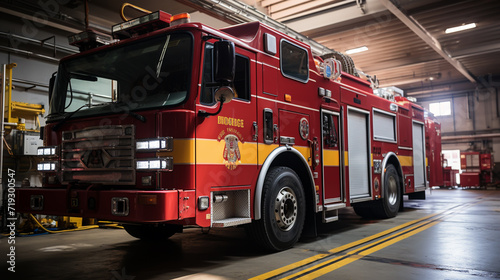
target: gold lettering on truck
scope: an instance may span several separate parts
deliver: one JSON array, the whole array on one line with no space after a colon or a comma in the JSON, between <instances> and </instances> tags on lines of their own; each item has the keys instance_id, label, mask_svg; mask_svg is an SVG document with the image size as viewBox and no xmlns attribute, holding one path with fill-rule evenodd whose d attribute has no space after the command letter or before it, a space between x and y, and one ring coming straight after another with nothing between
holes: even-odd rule
<instances>
[{"instance_id":1,"label":"gold lettering on truck","mask_svg":"<svg viewBox=\"0 0 500 280\"><path fill-rule=\"evenodd\" d=\"M242 119L233 118L229 117L219 116L217 118L217 123L220 125L230 126L234 127L243 128L244 126L244 120Z\"/></svg>"}]
</instances>

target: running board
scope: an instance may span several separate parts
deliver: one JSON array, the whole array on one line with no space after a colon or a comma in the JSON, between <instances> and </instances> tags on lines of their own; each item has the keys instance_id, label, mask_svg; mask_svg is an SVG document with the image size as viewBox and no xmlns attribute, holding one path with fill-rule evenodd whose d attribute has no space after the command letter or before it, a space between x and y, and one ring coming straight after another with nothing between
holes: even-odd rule
<instances>
[{"instance_id":1,"label":"running board","mask_svg":"<svg viewBox=\"0 0 500 280\"><path fill-rule=\"evenodd\" d=\"M338 209L345 208L347 204L343 203L335 203L337 204L325 205L324 204L323 217L323 223L328 223L333 222L338 220Z\"/></svg>"}]
</instances>

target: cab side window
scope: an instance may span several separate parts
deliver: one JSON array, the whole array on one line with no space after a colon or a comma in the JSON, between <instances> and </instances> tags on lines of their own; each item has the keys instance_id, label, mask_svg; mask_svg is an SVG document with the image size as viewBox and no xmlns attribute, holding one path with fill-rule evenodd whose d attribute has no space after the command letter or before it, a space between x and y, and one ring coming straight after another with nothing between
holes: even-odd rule
<instances>
[{"instance_id":1,"label":"cab side window","mask_svg":"<svg viewBox=\"0 0 500 280\"><path fill-rule=\"evenodd\" d=\"M231 85L235 91L235 98L250 101L250 67L249 58L240 54L236 54L235 77L233 84ZM214 93L217 87L209 85L214 82L214 72L213 49L213 45L206 43L203 67L203 81L200 100L201 104L208 105L215 104Z\"/></svg>"},{"instance_id":2,"label":"cab side window","mask_svg":"<svg viewBox=\"0 0 500 280\"><path fill-rule=\"evenodd\" d=\"M306 50L302 48L287 41L283 40L281 43L281 53L280 57L281 67L282 74L286 77L302 82L307 82L309 77L308 54Z\"/></svg>"}]
</instances>

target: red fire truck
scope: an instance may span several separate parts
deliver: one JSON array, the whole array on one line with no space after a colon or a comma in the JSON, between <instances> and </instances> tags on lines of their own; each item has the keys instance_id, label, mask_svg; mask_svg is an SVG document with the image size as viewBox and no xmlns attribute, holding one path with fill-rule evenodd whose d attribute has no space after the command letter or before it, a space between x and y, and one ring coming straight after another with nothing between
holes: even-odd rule
<instances>
[{"instance_id":1,"label":"red fire truck","mask_svg":"<svg viewBox=\"0 0 500 280\"><path fill-rule=\"evenodd\" d=\"M445 186L443 175L444 171L442 150L441 139L441 124L433 114L425 110L425 123L426 145L426 154L428 162L427 169L428 167L428 172L427 176L429 183L429 187L438 186Z\"/></svg>"},{"instance_id":2,"label":"red fire truck","mask_svg":"<svg viewBox=\"0 0 500 280\"><path fill-rule=\"evenodd\" d=\"M51 82L50 111L44 131L44 146L37 151L43 159L37 168L44 174L42 187L17 189L19 212L96 218L121 222L131 235L140 238L167 238L190 224L205 228L245 225L260 244L272 250L282 250L293 246L303 231L315 231L316 215L326 223L338 220L338 209L351 206L362 216L394 217L402 207L402 196L407 194L412 198L424 198L426 186L424 111L421 107L402 97L390 100L374 95L369 83L357 77L352 60L341 54L328 58L315 57L308 45L258 22L247 23L218 30L200 23L180 23L186 16L175 16L160 11L113 26L113 37L120 41L100 46L101 36L90 32L79 34L71 39L83 52L61 60L57 75Z\"/></svg>"},{"instance_id":3,"label":"red fire truck","mask_svg":"<svg viewBox=\"0 0 500 280\"><path fill-rule=\"evenodd\" d=\"M493 165L494 167L493 155L489 152L465 151L460 153L460 157L462 173L460 175L460 184L463 188L468 187L482 187L486 188L488 184L493 183Z\"/></svg>"}]
</instances>

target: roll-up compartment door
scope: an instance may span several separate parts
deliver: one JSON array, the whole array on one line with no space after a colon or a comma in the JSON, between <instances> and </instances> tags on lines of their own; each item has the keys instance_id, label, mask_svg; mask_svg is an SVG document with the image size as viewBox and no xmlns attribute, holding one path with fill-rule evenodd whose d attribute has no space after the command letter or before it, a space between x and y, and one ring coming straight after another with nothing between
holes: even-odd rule
<instances>
[{"instance_id":1,"label":"roll-up compartment door","mask_svg":"<svg viewBox=\"0 0 500 280\"><path fill-rule=\"evenodd\" d=\"M415 191L425 189L426 184L425 183L426 180L425 175L425 161L424 128L423 124L419 123L413 122L413 156L414 178L414 185Z\"/></svg>"},{"instance_id":2,"label":"roll-up compartment door","mask_svg":"<svg viewBox=\"0 0 500 280\"><path fill-rule=\"evenodd\" d=\"M365 113L357 110L348 110L348 155L349 177L350 199L367 197L370 196L370 158L368 121L369 117L369 113Z\"/></svg>"}]
</instances>

